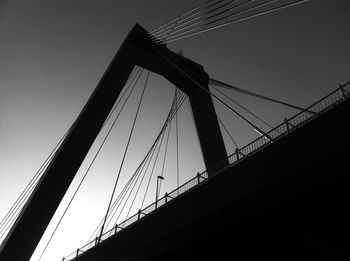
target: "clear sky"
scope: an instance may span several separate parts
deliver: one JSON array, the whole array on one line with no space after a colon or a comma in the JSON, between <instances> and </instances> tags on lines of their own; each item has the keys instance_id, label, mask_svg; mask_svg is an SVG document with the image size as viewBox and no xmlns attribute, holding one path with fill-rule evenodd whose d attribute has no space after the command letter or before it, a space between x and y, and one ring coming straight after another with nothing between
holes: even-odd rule
<instances>
[{"instance_id":1,"label":"clear sky","mask_svg":"<svg viewBox=\"0 0 350 261\"><path fill-rule=\"evenodd\" d=\"M50 0L1 0L0 5L0 218L2 218L49 153L76 118L127 34L136 22L149 31L203 2L199 0L132 0L124 1L98 0ZM184 55L202 64L211 77L237 86L304 107L319 99L342 83L350 81L350 2L346 0L311 0L305 4L249 20L169 44L169 48L175 51L182 50ZM67 215L42 260L59 260L85 243L104 214L120 162L137 101L136 94L126 108L126 112L115 129ZM151 73L142 109L121 182L125 182L151 145L168 112L174 89L167 81ZM179 114L180 179L182 183L204 169L199 147L188 106L186 103ZM284 118L293 115L296 111L239 94L224 91L273 125L280 123ZM216 109L241 147L257 137L255 133L216 102ZM169 161L162 194L175 187L175 136L171 135ZM36 260L52 228L52 224L32 260ZM67 195L68 199L84 171L85 163ZM153 181L148 202L153 201L155 180ZM228 153L235 148L225 136ZM93 154L95 145L86 162ZM58 214L63 213L60 207Z\"/></svg>"}]
</instances>

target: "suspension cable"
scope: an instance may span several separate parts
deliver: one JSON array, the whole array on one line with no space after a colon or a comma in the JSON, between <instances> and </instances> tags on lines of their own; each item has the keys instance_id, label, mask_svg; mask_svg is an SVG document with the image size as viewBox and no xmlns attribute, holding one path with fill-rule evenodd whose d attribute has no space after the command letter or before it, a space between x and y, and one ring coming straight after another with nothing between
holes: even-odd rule
<instances>
[{"instance_id":1,"label":"suspension cable","mask_svg":"<svg viewBox=\"0 0 350 261\"><path fill-rule=\"evenodd\" d=\"M132 176L129 180L127 184L123 189L121 193L119 194L117 199L113 202L113 208L112 206L111 210L113 213L106 227L108 227L108 226L114 217L124 199L132 185L132 184L135 180L136 183L143 170L146 165L146 169L145 172L146 172L149 166L152 159L160 137L162 133L162 130L158 135L156 139L145 157L140 164ZM103 219L96 229L94 233L95 234L98 229L98 227L103 223ZM116 221L115 226L117 226L119 215ZM88 241L88 243L93 236L94 235L92 235Z\"/></svg>"},{"instance_id":2,"label":"suspension cable","mask_svg":"<svg viewBox=\"0 0 350 261\"><path fill-rule=\"evenodd\" d=\"M113 203L109 214L108 215L108 219L111 214L111 217L106 227L107 227L114 217L115 214L120 205L120 202L122 202L126 194L140 171L142 172L143 168L148 161L150 157L151 152L154 151L154 145L157 143L154 143L143 160L142 161L134 173L125 185L115 201ZM90 241L94 236L99 228L102 224L104 220L103 218L87 242L91 242ZM158 139L155 141L158 142Z\"/></svg>"},{"instance_id":3,"label":"suspension cable","mask_svg":"<svg viewBox=\"0 0 350 261\"><path fill-rule=\"evenodd\" d=\"M139 67L135 67L132 71L127 80L125 85L129 82L130 78L131 80L130 84L127 85L129 86L121 91L123 92L120 96L110 112L105 121L103 124L102 128L103 128L117 108L121 101L128 91L131 85L131 84L135 79L138 74L141 70L141 68Z\"/></svg>"},{"instance_id":4,"label":"suspension cable","mask_svg":"<svg viewBox=\"0 0 350 261\"><path fill-rule=\"evenodd\" d=\"M121 213L125 207L125 205L140 177L146 165L146 170L147 170L154 153L155 149L153 147L152 150L151 154L148 154L147 157L146 161L144 161L138 166L142 168L138 168L132 176L130 184L127 189L119 194L117 200L112 204L115 204L115 209L114 209L109 221L108 222L106 228L108 227L108 226L112 221L119 208L124 201L124 205L123 204L122 210L118 212ZM120 215L117 216L114 226L117 226ZM124 200L126 196L128 197L125 201ZM158 139L156 144L157 145L158 143Z\"/></svg>"},{"instance_id":5,"label":"suspension cable","mask_svg":"<svg viewBox=\"0 0 350 261\"><path fill-rule=\"evenodd\" d=\"M254 6L249 7L243 10L226 15L222 17L220 17L212 21L210 21L206 22L195 28L190 29L185 32L176 34L178 36L195 31L195 30L203 28L207 26L212 25L219 22L231 17L233 17L246 12L260 8L260 7L268 5L274 2L279 1L277 0L268 0L267 2L263 2ZM249 0L247 1L242 3L238 5L241 6L243 6L251 3L255 1L256 0ZM224 15L225 11L223 11L219 13ZM171 39L175 37L176 36L172 36L167 39ZM213 16L209 18L214 18L217 16L213 15L215 16ZM228 11L230 11L229 8Z\"/></svg>"},{"instance_id":6,"label":"suspension cable","mask_svg":"<svg viewBox=\"0 0 350 261\"><path fill-rule=\"evenodd\" d=\"M187 33L191 33L189 34L183 35L186 33L182 33L183 36L177 35L172 37L172 39L168 39L163 43L168 43L194 36L206 32L226 26L239 22L253 18L266 14L267 14L280 10L290 7L295 6L309 1L311 0L300 0L295 2L282 5L263 11L257 13L244 16L243 17L234 19L226 22L220 23L218 25L214 25L208 28L204 28L203 29L204 25L196 28L195 30L190 30L194 33L186 32ZM198 30L196 29L200 29L199 31L195 32L192 31ZM204 26L208 26L210 24L207 24Z\"/></svg>"},{"instance_id":7,"label":"suspension cable","mask_svg":"<svg viewBox=\"0 0 350 261\"><path fill-rule=\"evenodd\" d=\"M137 81L136 81L134 85L123 104L121 109L113 122L103 140L94 156L87 169L72 196L69 202L59 220L55 228L45 246L38 260L40 261L46 251L47 248L55 234L62 221L79 190L81 186L88 174L92 166L100 152L102 148L110 134L126 104L130 96L133 91ZM138 78L141 74L139 71L139 75ZM132 83L131 81L130 84ZM115 108L117 107L116 105Z\"/></svg>"},{"instance_id":8,"label":"suspension cable","mask_svg":"<svg viewBox=\"0 0 350 261\"><path fill-rule=\"evenodd\" d=\"M164 177L164 172L165 164L168 148L169 140L171 129L171 123L170 121L167 135L165 150L163 160L161 174L161 175L159 176ZM162 183L160 183L158 194L159 195Z\"/></svg>"},{"instance_id":9,"label":"suspension cable","mask_svg":"<svg viewBox=\"0 0 350 261\"><path fill-rule=\"evenodd\" d=\"M175 100L174 107L174 114L173 112L171 119L170 117L169 125L171 122L171 120L176 113L183 103L185 99L184 100L184 96L182 96L180 106L176 106L176 96L174 96L174 102ZM146 190L144 194L143 200L141 206L141 210L145 201L146 196L149 188L150 183L150 179L149 178L148 184Z\"/></svg>"},{"instance_id":10,"label":"suspension cable","mask_svg":"<svg viewBox=\"0 0 350 261\"><path fill-rule=\"evenodd\" d=\"M204 9L197 12L192 15L188 16L187 17L160 31L152 35L153 38L159 39L166 38L166 34L167 35L171 32L185 25L193 22L199 19L204 17L209 14L215 11L223 6L228 5L226 4L222 5L222 6L211 9L211 8L220 3L224 1L225 0L220 0L208 6ZM231 0L234 1L238 1L236 0Z\"/></svg>"},{"instance_id":11,"label":"suspension cable","mask_svg":"<svg viewBox=\"0 0 350 261\"><path fill-rule=\"evenodd\" d=\"M148 72L144 86L142 92L141 96L137 109L136 114L134 119L129 137L127 143L119 170L116 181L115 182L110 200L108 205L106 214L104 219L104 223L102 224L100 236L100 240L103 233L104 226L107 218L108 214L113 198L119 179L124 162L124 161L126 157L130 142L134 129L139 112L140 108L143 98L146 86L148 81L149 73L150 72Z\"/></svg>"},{"instance_id":12,"label":"suspension cable","mask_svg":"<svg viewBox=\"0 0 350 261\"><path fill-rule=\"evenodd\" d=\"M90 170L92 166L109 135L119 117L125 106L131 94L134 89L136 83L135 83L132 88L122 106L121 109L110 127L103 141L93 159L83 177L75 191L62 216L61 217L49 239L44 249L41 254L39 260L41 259L45 252L55 233L64 217L74 198ZM108 115L107 119L104 123L103 125L104 127L107 121L111 116L121 101L123 97L127 92L137 76L138 74L140 77L140 68L138 68L138 70L136 74L135 74L133 78L132 75L135 71L129 76L128 81L132 76L132 79L125 91L124 93L113 108L111 113Z\"/></svg>"},{"instance_id":13,"label":"suspension cable","mask_svg":"<svg viewBox=\"0 0 350 261\"><path fill-rule=\"evenodd\" d=\"M249 110L245 107L236 101L234 100L230 97L216 88L216 87L211 85L211 87L228 99L235 104L248 113L260 121L264 124L272 129L273 129L273 126L254 113Z\"/></svg>"},{"instance_id":14,"label":"suspension cable","mask_svg":"<svg viewBox=\"0 0 350 261\"><path fill-rule=\"evenodd\" d=\"M137 82L140 76L141 68L140 69L139 67L137 72L129 84L128 89L127 87L126 92L130 87L132 82L137 78ZM103 220L102 220L95 230L91 236L88 241L89 242L93 236L97 231L100 225L102 224ZM126 189L134 176L127 182L127 183L123 189L121 193ZM117 103L112 110L115 110L118 105ZM115 201L112 206L112 210L115 207L115 205L114 207ZM135 87L136 82L133 86L132 91L135 88ZM122 107L123 109L124 107L126 102L125 101ZM131 91L128 96L127 99L130 97ZM117 117L120 115L121 111L120 111ZM116 120L115 120L113 124L114 125ZM128 77L131 78L131 77L132 76ZM111 117L111 114L110 115Z\"/></svg>"},{"instance_id":15,"label":"suspension cable","mask_svg":"<svg viewBox=\"0 0 350 261\"><path fill-rule=\"evenodd\" d=\"M126 220L127 219L132 207L138 191L139 191L141 185L147 172L149 166L151 162L155 151L157 151L152 170L151 174L152 173L153 175L154 167L154 166L157 161L157 160L159 153L160 148L162 145L163 138L164 136L164 132L162 132L161 137L162 138L158 139L157 143L157 146L155 146L150 159L147 165L147 167L142 176L142 178L136 193L133 201L126 216ZM132 193L132 191L136 185L137 181L136 181L133 186L133 187L124 203L124 204L118 216L117 221L118 221L129 199ZM158 143L159 145L158 149L157 150ZM161 141L159 142L158 142L159 140Z\"/></svg>"},{"instance_id":16,"label":"suspension cable","mask_svg":"<svg viewBox=\"0 0 350 261\"><path fill-rule=\"evenodd\" d=\"M162 138L156 140L156 143L152 150L151 154L149 154L149 158L147 159L138 173L137 177L134 179L132 187L130 184L130 187L131 189L129 193L129 189L127 190L119 204L117 209L115 210L115 214L116 213L119 207L127 194L129 194L128 195L121 210L120 209L119 214L116 220L116 224L117 224L120 217L127 203L127 202L131 195L138 181L141 176L142 175L141 184L143 180L146 172L147 172L151 162L152 162L153 157L159 143L159 142Z\"/></svg>"},{"instance_id":17,"label":"suspension cable","mask_svg":"<svg viewBox=\"0 0 350 261\"><path fill-rule=\"evenodd\" d=\"M132 188L133 184L137 183L138 180L146 165L146 164L153 155L153 150L151 155L148 155L147 159L143 164L139 165L143 167L139 168L128 182L126 186L125 185L122 191L118 196L117 198L113 203L108 216L109 220L110 221L106 222L108 224L104 227L107 229L110 224L111 223L121 204L124 200L125 196L129 193L130 188ZM114 227L117 225L117 221L119 220L116 220ZM103 221L102 219L101 223L101 225Z\"/></svg>"},{"instance_id":18,"label":"suspension cable","mask_svg":"<svg viewBox=\"0 0 350 261\"><path fill-rule=\"evenodd\" d=\"M159 145L158 150L154 164L152 169L152 173L150 179L151 179L152 176L154 171L155 165L156 162L158 157L160 148L163 140L165 130L164 126L167 126L169 118L172 118L173 114L173 104L172 107L169 112L167 119L160 133L161 137L159 135L157 138L157 142L158 142L160 138L160 147ZM137 191L131 204L126 218L128 218L129 214L131 210L135 200L138 192L140 188L146 174L149 166L153 157L154 153L156 149L156 146L155 146L150 159L145 170L140 183L139 184ZM139 177L141 176L138 176L138 177L133 186L133 187L129 193L129 194L117 218L116 224L117 223L126 205L128 200L132 193L133 188L135 187ZM150 181L149 181L147 187L148 187ZM148 188L145 190L147 191L149 189ZM141 207L142 209L143 204L143 202Z\"/></svg>"},{"instance_id":19,"label":"suspension cable","mask_svg":"<svg viewBox=\"0 0 350 261\"><path fill-rule=\"evenodd\" d=\"M190 23L189 25L183 27L184 24L180 26L175 30L173 32L169 33L169 37L166 37L166 39L160 39L163 40L170 40L175 37L186 34L191 32L209 25L217 22L223 19L227 18L228 17L219 18L215 20L211 21L210 20L228 12L233 10L238 9L243 6L247 5L256 0L248 0L248 1L240 3L237 4L224 10L214 14L204 19L194 23ZM241 13L244 11L240 11L233 14L237 15ZM211 12L206 13L210 15ZM272 1L277 1L275 0L269 0Z\"/></svg>"},{"instance_id":20,"label":"suspension cable","mask_svg":"<svg viewBox=\"0 0 350 261\"><path fill-rule=\"evenodd\" d=\"M223 122L217 114L216 115L216 116L219 121L219 122L223 127L226 133L227 133L231 140L233 142L237 149L239 148L236 142L231 135Z\"/></svg>"},{"instance_id":21,"label":"suspension cable","mask_svg":"<svg viewBox=\"0 0 350 261\"><path fill-rule=\"evenodd\" d=\"M151 172L150 178L150 180L153 175L157 160L159 155L160 149L161 149L164 136L164 132L165 133L164 131L160 140L159 145L154 162ZM140 188L145 176L146 172L147 171L145 171L143 176L136 191L135 195L130 205L129 209L127 213L126 218L127 219L135 201ZM119 213L121 214L123 210ZM130 192L130 194L129 197L131 194ZM135 184L136 186L136 183Z\"/></svg>"},{"instance_id":22,"label":"suspension cable","mask_svg":"<svg viewBox=\"0 0 350 261\"><path fill-rule=\"evenodd\" d=\"M113 203L110 210L110 213L109 213L107 218L110 218L110 217L114 212L114 210L116 206L117 202L119 202L121 194L122 196L124 192L128 187L129 187L133 179L133 178L134 177L130 178L123 188L121 193L119 194L117 198ZM88 239L86 244L90 243L90 244L94 241L90 241L95 237L97 238L99 233L98 232L102 224L103 224L104 219L103 217L97 226L94 230L94 231L91 235L89 239ZM106 227L108 227L111 220L109 220ZM115 216L112 216L111 219L114 217Z\"/></svg>"},{"instance_id":23,"label":"suspension cable","mask_svg":"<svg viewBox=\"0 0 350 261\"><path fill-rule=\"evenodd\" d=\"M249 121L236 111L233 109L226 103L216 95L212 93L189 75L180 68L165 56L161 53L158 50L157 53L171 65L177 70L189 79L198 87L216 99L223 105L233 113L236 115L246 123L252 127L254 131L258 133L262 136L266 138L270 141L272 141L272 138L270 137L259 128Z\"/></svg>"},{"instance_id":24,"label":"suspension cable","mask_svg":"<svg viewBox=\"0 0 350 261\"><path fill-rule=\"evenodd\" d=\"M164 168L166 157L167 152L168 148L169 138L171 130L171 123L170 121L168 132L168 134L166 146L164 156L162 167L162 171L160 176L163 177L164 175ZM178 105L177 104L176 113L180 109L187 98L187 97L188 96L184 95L179 99L180 101ZM158 196L162 186L162 183L160 183L159 185Z\"/></svg>"},{"instance_id":25,"label":"suspension cable","mask_svg":"<svg viewBox=\"0 0 350 261\"><path fill-rule=\"evenodd\" d=\"M56 151L67 135L71 127L70 127L63 136L53 149L32 178L10 209L7 213L4 218L1 222L0 231L0 238L3 238L14 223L20 213L21 209L27 200L34 189L39 179L44 171L50 163L53 158L53 156Z\"/></svg>"},{"instance_id":26,"label":"suspension cable","mask_svg":"<svg viewBox=\"0 0 350 261\"><path fill-rule=\"evenodd\" d=\"M172 108L169 112L169 114L162 128L147 154L140 164L135 172L129 180L118 197L114 202L112 206L111 210L113 214L109 221L107 225L107 228L109 223L114 216L121 203L123 200L126 194L125 190L128 191L131 185L139 171L142 165L146 163L151 153L153 154L155 148L160 138L163 131L165 131L167 126L171 124L171 120L173 117L174 113L174 109ZM103 218L92 234L87 242L88 244L90 241L94 236L99 228L103 222ZM179 106L180 108L182 104L184 99L183 98L181 105ZM120 201L119 200L121 196L123 196L122 197L121 201ZM120 202L118 205L118 200ZM119 206L115 208L116 206L117 205ZM115 210L113 212L114 207L115 209ZM151 158L153 157L152 155ZM148 164L149 165L150 161Z\"/></svg>"},{"instance_id":27,"label":"suspension cable","mask_svg":"<svg viewBox=\"0 0 350 261\"><path fill-rule=\"evenodd\" d=\"M176 159L177 165L176 163L177 169L176 167L177 173L177 189L179 186L179 157L178 150L179 146L178 131L178 114L176 111L175 117L176 133ZM176 106L178 106L178 90L176 87Z\"/></svg>"},{"instance_id":28,"label":"suspension cable","mask_svg":"<svg viewBox=\"0 0 350 261\"><path fill-rule=\"evenodd\" d=\"M148 152L146 156L139 166L138 168L133 175L132 177L133 179L138 172L140 168L143 164L143 163L147 164L146 163L145 159L147 159L151 152L151 156L149 159L145 172L146 172L153 157L154 152L160 138L168 123L169 118L173 117L172 116L172 108L169 112L167 119L164 124L161 130L151 148ZM124 198L126 195L126 193L128 193L130 186L125 193L124 193L122 198L114 212L112 218L113 218L117 210L124 199ZM142 168L139 175L142 173L143 169L143 166ZM114 203L116 203L115 201ZM119 220L119 217L118 218Z\"/></svg>"},{"instance_id":29,"label":"suspension cable","mask_svg":"<svg viewBox=\"0 0 350 261\"><path fill-rule=\"evenodd\" d=\"M146 198L146 194L147 195L151 180L153 173L153 171L152 171L147 184L144 195L142 201L140 209L142 209ZM175 107L176 101L176 95L175 93L172 105L172 106L170 111L172 115L171 119L173 117L174 113L175 109L176 111L176 105Z\"/></svg>"},{"instance_id":30,"label":"suspension cable","mask_svg":"<svg viewBox=\"0 0 350 261\"><path fill-rule=\"evenodd\" d=\"M196 7L173 19L166 23L151 31L150 34L152 34L163 31L165 29L161 29L165 27L168 28L168 26L177 21L182 19L190 14L203 7L214 0L209 0L204 3Z\"/></svg>"},{"instance_id":31,"label":"suspension cable","mask_svg":"<svg viewBox=\"0 0 350 261\"><path fill-rule=\"evenodd\" d=\"M32 178L10 209L7 213L3 219L0 224L0 239L6 234L6 232L11 226L19 213L16 216L16 214L20 209L34 189L38 180L46 168L50 163L53 157L52 157L62 143L65 138L74 124L74 122L53 149ZM108 116L104 123L102 127L104 127L106 122L107 122L112 114L115 110L119 103L122 99L127 90L125 92L117 102ZM128 81L135 71L134 69L128 79Z\"/></svg>"},{"instance_id":32,"label":"suspension cable","mask_svg":"<svg viewBox=\"0 0 350 261\"><path fill-rule=\"evenodd\" d=\"M164 139L165 128L162 128L162 131L160 132L161 136L158 140L161 139L160 144L158 148L156 156L152 169L151 174L147 187L145 195L147 194L147 192L150 182L152 176L154 171L155 165L157 161L161 145L162 145L163 137ZM169 119L173 117L173 109L174 111L173 104L169 112L167 119L165 123L165 126L167 126L168 122ZM139 190L143 180L145 176L149 166L152 159L152 158L151 158L143 175L142 180L139 185L138 190ZM123 207L117 219L118 221L120 217L128 199L125 202ZM134 204L132 203L129 209L127 216L127 218L129 214L133 205ZM144 201L145 197L142 202L141 207L142 208ZM135 197L136 199L137 191L136 193L133 201L134 203ZM153 155L156 149L152 152L152 156L153 158ZM132 192L131 191L128 197L129 198ZM134 187L136 184L135 182Z\"/></svg>"},{"instance_id":33,"label":"suspension cable","mask_svg":"<svg viewBox=\"0 0 350 261\"><path fill-rule=\"evenodd\" d=\"M304 112L304 111L308 112L312 114L316 114L316 113L310 110L294 105L275 99L270 98L266 96L261 95L247 90L240 88L236 86L230 85L217 80L211 79L209 81L210 84L220 87L223 87L227 89L241 93L266 100L276 103ZM221 93L217 88L215 88L217 91Z\"/></svg>"}]
</instances>

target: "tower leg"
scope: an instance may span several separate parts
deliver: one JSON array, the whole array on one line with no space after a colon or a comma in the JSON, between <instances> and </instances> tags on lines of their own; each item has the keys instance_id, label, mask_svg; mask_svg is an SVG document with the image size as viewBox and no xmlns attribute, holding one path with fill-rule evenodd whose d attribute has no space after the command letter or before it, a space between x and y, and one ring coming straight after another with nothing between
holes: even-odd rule
<instances>
[{"instance_id":1,"label":"tower leg","mask_svg":"<svg viewBox=\"0 0 350 261\"><path fill-rule=\"evenodd\" d=\"M192 110L203 156L206 168L207 168L209 176L213 174L221 168L228 166L227 154L224 143L215 111L212 99L210 94L201 89L197 85L192 87L193 92L191 92L189 96ZM209 91L208 84L207 82L201 86L205 88Z\"/></svg>"}]
</instances>

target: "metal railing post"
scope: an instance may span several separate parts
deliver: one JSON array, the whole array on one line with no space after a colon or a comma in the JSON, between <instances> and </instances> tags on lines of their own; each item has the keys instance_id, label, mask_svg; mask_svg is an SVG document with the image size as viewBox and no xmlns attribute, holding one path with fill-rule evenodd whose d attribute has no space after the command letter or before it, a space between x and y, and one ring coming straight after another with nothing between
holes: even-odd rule
<instances>
[{"instance_id":1,"label":"metal railing post","mask_svg":"<svg viewBox=\"0 0 350 261\"><path fill-rule=\"evenodd\" d=\"M290 132L290 128L287 118L284 118L284 122L286 126L287 131L288 135Z\"/></svg>"},{"instance_id":2,"label":"metal railing post","mask_svg":"<svg viewBox=\"0 0 350 261\"><path fill-rule=\"evenodd\" d=\"M155 205L155 209L157 209L158 203L158 192L159 192L158 190L159 184L158 184L160 179L160 181L165 179L164 178L163 176L157 176L156 189L156 196Z\"/></svg>"},{"instance_id":3,"label":"metal railing post","mask_svg":"<svg viewBox=\"0 0 350 261\"><path fill-rule=\"evenodd\" d=\"M139 210L138 213L138 219L140 219L141 214L141 210Z\"/></svg>"},{"instance_id":4,"label":"metal railing post","mask_svg":"<svg viewBox=\"0 0 350 261\"><path fill-rule=\"evenodd\" d=\"M345 87L341 84L339 84L339 88L340 92L341 95L343 100L345 100L347 96L347 92L342 88Z\"/></svg>"},{"instance_id":5,"label":"metal railing post","mask_svg":"<svg viewBox=\"0 0 350 261\"><path fill-rule=\"evenodd\" d=\"M168 193L166 191L165 196L165 203L169 202L168 201Z\"/></svg>"}]
</instances>

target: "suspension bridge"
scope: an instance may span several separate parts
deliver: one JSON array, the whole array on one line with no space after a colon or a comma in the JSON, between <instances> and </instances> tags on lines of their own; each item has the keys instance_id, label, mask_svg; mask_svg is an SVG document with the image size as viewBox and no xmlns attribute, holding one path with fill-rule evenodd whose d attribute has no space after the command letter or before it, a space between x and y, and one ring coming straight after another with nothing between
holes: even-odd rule
<instances>
[{"instance_id":1,"label":"suspension bridge","mask_svg":"<svg viewBox=\"0 0 350 261\"><path fill-rule=\"evenodd\" d=\"M168 43L301 4L308 1L268 1L210 0L150 32L138 25L131 30L79 116L51 153L1 222L1 236L3 240L0 253L1 260L29 260L45 230L98 134L109 125L108 131L66 209L65 214L75 196L132 94L143 74L144 79L124 152L105 214L86 244L62 260L93 260L97 259L116 260L209 260L231 256L241 259L256 260L262 257L291 260L299 259L344 260L348 257L346 246L341 238L347 234L346 225L347 215L342 206L347 203L348 195L346 191L348 166L347 161L350 145L346 138L349 128L346 120L349 111L350 83L340 84L338 88L320 100L305 108L251 91L210 77L203 66L167 48ZM150 72L161 75L175 86L174 96L167 118L147 153L118 195L116 193L125 160L142 105L143 98L149 81ZM206 171L193 174L193 178L180 185L178 155L178 112L186 100L191 108ZM297 112L295 116L287 118L275 127L223 92L223 89L271 102L293 109ZM215 110L213 101L217 102L260 136L245 146L239 147L234 137ZM164 178L169 140L172 124L176 134L176 189L160 194ZM155 201L145 208L145 201L151 182L156 182ZM226 133L235 148L234 152L228 155L222 132ZM234 104L256 120L252 121L231 105ZM42 254L41 259L64 215L63 214ZM158 176L154 171L157 163L162 167ZM145 192L141 195L142 185Z\"/></svg>"}]
</instances>

